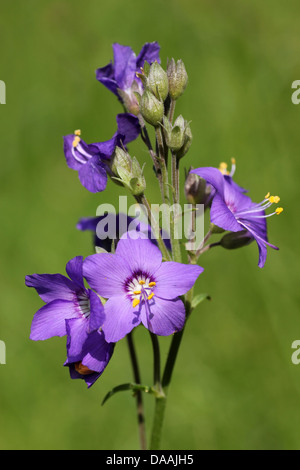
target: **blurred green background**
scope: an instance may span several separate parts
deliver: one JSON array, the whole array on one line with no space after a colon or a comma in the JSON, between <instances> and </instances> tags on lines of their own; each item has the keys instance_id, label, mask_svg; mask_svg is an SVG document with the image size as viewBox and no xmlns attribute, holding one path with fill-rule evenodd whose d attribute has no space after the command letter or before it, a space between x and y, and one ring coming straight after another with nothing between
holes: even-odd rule
<instances>
[{"instance_id":1,"label":"blurred green background","mask_svg":"<svg viewBox=\"0 0 300 470\"><path fill-rule=\"evenodd\" d=\"M193 145L184 162L185 166L214 166L233 157L237 160L236 181L249 189L253 200L260 201L267 192L280 195L284 213L268 220L270 241L280 246L280 252L270 250L264 270L257 268L258 253L256 244L231 252L217 248L203 255L201 262L206 271L197 282L196 292L208 292L213 299L201 305L188 324L170 390L162 445L164 449L300 449L300 367L291 363L291 343L300 337L299 296L299 245L298 196L300 133L300 107L291 103L291 83L300 78L299 34L300 5L298 1L179 0L142 2L138 1L18 0L11 2L2 0L0 7L0 77L7 85L7 104L0 107L1 170L0 175L1 252L0 339L6 342L8 364L0 366L0 449L137 449L138 441L134 401L128 393L119 394L101 408L102 397L114 386L132 379L126 341L120 342L102 378L88 391L83 381L71 381L65 367L65 339L56 339L33 343L28 339L32 315L43 304L34 291L24 287L24 275L34 273L64 273L66 263L72 256L92 254L91 234L78 232L75 227L80 216L94 216L98 205L104 202L117 203L117 188L110 182L106 192L93 196L80 185L77 175L65 165L61 138L79 127L87 143L109 139L116 130L115 114L122 111L116 98L95 79L96 68L107 64L112 57L112 42L130 45L137 53L145 42L157 40L160 44L162 64L166 65L167 58L183 58L189 75L189 85L175 112L192 121ZM144 384L152 381L152 356L150 340L146 330L139 328L135 333ZM135 141L129 150L141 160L147 159L148 193L150 199L156 200L157 186L153 180L150 161L143 146ZM151 425L153 398L145 395L146 420ZM161 340L163 359L166 355L169 338Z\"/></svg>"}]
</instances>

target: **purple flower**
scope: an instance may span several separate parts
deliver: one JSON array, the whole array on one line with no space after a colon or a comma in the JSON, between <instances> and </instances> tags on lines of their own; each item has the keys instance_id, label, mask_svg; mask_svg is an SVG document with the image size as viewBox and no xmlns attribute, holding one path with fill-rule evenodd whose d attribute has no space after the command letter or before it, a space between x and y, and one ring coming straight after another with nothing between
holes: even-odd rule
<instances>
[{"instance_id":1,"label":"purple flower","mask_svg":"<svg viewBox=\"0 0 300 470\"><path fill-rule=\"evenodd\" d=\"M277 203L280 200L278 196L272 196L268 193L260 203L253 203L252 201L232 179L225 176L217 169L212 167L203 167L191 171L200 176L213 186L215 193L212 201L210 218L212 223L221 228L227 231L238 232L246 229L256 241L259 249L259 259L258 266L263 267L265 263L267 254L267 245L277 250L279 249L268 242L266 218L272 215L281 213L283 209L278 207L273 213L266 215L265 210L269 208L273 203Z\"/></svg>"},{"instance_id":2,"label":"purple flower","mask_svg":"<svg viewBox=\"0 0 300 470\"><path fill-rule=\"evenodd\" d=\"M81 353L83 345L90 333L99 329L103 324L105 319L104 308L98 296L91 290L85 288L83 280L83 258L79 256L70 260L65 267L70 279L60 274L35 274L26 276L25 282L28 287L34 287L39 295L46 304L36 312L33 319L31 329L30 339L35 340L45 340L55 336L61 337L69 334L68 347L68 354L73 357Z\"/></svg>"},{"instance_id":3,"label":"purple flower","mask_svg":"<svg viewBox=\"0 0 300 470\"><path fill-rule=\"evenodd\" d=\"M124 146L128 143L137 138L140 132L140 126L137 118L129 113L124 113L117 115L118 130L110 140L103 142L88 144L80 138L81 132L82 131L78 130L64 137L64 151L67 164L71 169L78 171L79 180L86 189L94 193L103 191L106 187L108 166L109 161L116 147L122 143Z\"/></svg>"},{"instance_id":4,"label":"purple flower","mask_svg":"<svg viewBox=\"0 0 300 470\"><path fill-rule=\"evenodd\" d=\"M105 304L106 320L103 326L103 331L107 342L117 342L128 334L133 328L141 323L154 334L165 336L175 333L183 328L185 321L185 307L179 297L191 289L197 278L202 273L203 268L193 265L186 265L174 262L162 262L162 256L160 250L147 239L130 239L126 233L127 238L123 238L119 241L115 254L97 254L87 257L83 266L84 276L92 288L102 296L109 299Z\"/></svg>"},{"instance_id":5,"label":"purple flower","mask_svg":"<svg viewBox=\"0 0 300 470\"><path fill-rule=\"evenodd\" d=\"M136 114L138 114L138 103L134 93L135 91L142 95L143 87L141 80L136 76L136 72L140 72L146 60L150 64L155 61L160 62L159 53L160 47L157 42L152 42L144 45L136 58L136 55L130 47L121 45L117 43L113 44L114 63L111 62L104 67L96 69L96 78L119 98L125 105L129 112Z\"/></svg>"},{"instance_id":6,"label":"purple flower","mask_svg":"<svg viewBox=\"0 0 300 470\"><path fill-rule=\"evenodd\" d=\"M106 343L103 332L97 330L90 333L84 343L80 354L73 356L70 353L70 340L72 337L72 333L70 330L69 333L67 346L68 352L68 358L64 365L69 367L70 375L72 379L84 379L89 389L102 374L107 365L110 360L114 350L114 343ZM69 325L67 329L69 330Z\"/></svg>"},{"instance_id":7,"label":"purple flower","mask_svg":"<svg viewBox=\"0 0 300 470\"><path fill-rule=\"evenodd\" d=\"M142 222L123 213L115 214L111 213L111 214L90 218L81 218L77 225L77 229L83 231L89 230L93 232L94 236L94 242L95 246L105 249L107 252L111 252L112 245L112 241L114 241L116 246L120 238L128 231L136 231L138 237L140 234L142 238L148 237L153 243L157 245L156 239L154 237L150 226ZM169 236L163 231L163 239L168 250L172 249ZM105 226L102 225L106 222Z\"/></svg>"}]
</instances>

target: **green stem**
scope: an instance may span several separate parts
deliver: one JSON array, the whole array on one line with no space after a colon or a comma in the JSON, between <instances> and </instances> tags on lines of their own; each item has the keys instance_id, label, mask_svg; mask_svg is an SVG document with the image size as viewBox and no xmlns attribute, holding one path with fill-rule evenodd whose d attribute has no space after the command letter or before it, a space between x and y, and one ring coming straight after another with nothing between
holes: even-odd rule
<instances>
[{"instance_id":1,"label":"green stem","mask_svg":"<svg viewBox=\"0 0 300 470\"><path fill-rule=\"evenodd\" d=\"M165 155L164 145L163 140L162 131L160 126L156 126L158 127L155 127L155 131L158 149L160 167L161 169L162 178L163 190L163 202L167 202L168 204L170 203L169 198L168 171L166 166Z\"/></svg>"},{"instance_id":2,"label":"green stem","mask_svg":"<svg viewBox=\"0 0 300 470\"><path fill-rule=\"evenodd\" d=\"M169 253L163 240L161 236L160 230L155 218L151 210L151 206L148 200L145 195L141 195L143 196L137 196L135 197L138 203L143 205L144 208L145 206L147 218L156 238L158 245L161 251L164 258L169 261L171 259Z\"/></svg>"},{"instance_id":3,"label":"green stem","mask_svg":"<svg viewBox=\"0 0 300 470\"><path fill-rule=\"evenodd\" d=\"M139 113L138 117L141 128L141 137L143 141L147 147L150 155L152 159L156 175L158 179L162 195L163 193L162 177L161 170L157 156L153 149L145 123L143 117Z\"/></svg>"},{"instance_id":4,"label":"green stem","mask_svg":"<svg viewBox=\"0 0 300 470\"><path fill-rule=\"evenodd\" d=\"M143 402L142 398L142 394L141 390L136 392L137 413L138 427L140 442L140 446L143 451L147 449L146 437L145 422ZM127 335L127 340L130 354L135 384L141 384L140 374L138 364L137 357L133 340L132 332Z\"/></svg>"},{"instance_id":5,"label":"green stem","mask_svg":"<svg viewBox=\"0 0 300 470\"><path fill-rule=\"evenodd\" d=\"M154 419L151 439L150 450L159 450L160 446L162 430L167 400L167 395L178 353L184 333L184 328L179 332L174 334L171 343L162 379L162 387L164 394L164 396L156 398L155 404ZM191 307L193 295L193 287L185 296L186 319L188 319L191 312Z\"/></svg>"},{"instance_id":6,"label":"green stem","mask_svg":"<svg viewBox=\"0 0 300 470\"><path fill-rule=\"evenodd\" d=\"M171 171L172 185L174 189L173 198L174 207L174 211L172 211L171 218L171 236L173 259L178 262L181 262L181 253L180 244L176 230L176 224L178 220L178 215L177 206L179 203L179 181L178 183L179 175L179 170L176 155L173 151L172 153L171 158Z\"/></svg>"},{"instance_id":7,"label":"green stem","mask_svg":"<svg viewBox=\"0 0 300 470\"><path fill-rule=\"evenodd\" d=\"M153 376L154 382L154 387L156 391L160 394L163 394L161 383L161 370L160 361L161 363L160 355L160 351L158 339L157 335L156 335L151 332L150 333L153 349L153 356L154 372Z\"/></svg>"},{"instance_id":8,"label":"green stem","mask_svg":"<svg viewBox=\"0 0 300 470\"><path fill-rule=\"evenodd\" d=\"M173 121L175 110L176 101L172 99L171 99L169 111L169 121L172 125Z\"/></svg>"}]
</instances>

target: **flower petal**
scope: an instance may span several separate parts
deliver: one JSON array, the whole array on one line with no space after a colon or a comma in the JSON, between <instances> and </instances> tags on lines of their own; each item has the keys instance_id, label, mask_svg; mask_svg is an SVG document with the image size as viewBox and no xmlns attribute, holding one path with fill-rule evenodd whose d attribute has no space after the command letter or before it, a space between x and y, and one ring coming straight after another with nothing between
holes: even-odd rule
<instances>
[{"instance_id":1,"label":"flower petal","mask_svg":"<svg viewBox=\"0 0 300 470\"><path fill-rule=\"evenodd\" d=\"M115 79L115 76L114 67L112 63L110 63L105 66L96 70L96 79L99 81L111 91L116 95L118 95L118 85Z\"/></svg>"},{"instance_id":2,"label":"flower petal","mask_svg":"<svg viewBox=\"0 0 300 470\"><path fill-rule=\"evenodd\" d=\"M207 183L211 184L223 197L224 193L224 178L222 174L217 168L211 167L201 167L190 171L190 173L192 173L196 174L207 181Z\"/></svg>"},{"instance_id":3,"label":"flower petal","mask_svg":"<svg viewBox=\"0 0 300 470\"><path fill-rule=\"evenodd\" d=\"M175 262L163 262L155 274L155 280L156 284L155 291L155 296L165 299L174 299L186 293L192 288L198 277L204 270L202 267L195 265L188 265Z\"/></svg>"},{"instance_id":4,"label":"flower petal","mask_svg":"<svg viewBox=\"0 0 300 470\"><path fill-rule=\"evenodd\" d=\"M104 308L100 299L96 293L95 293L91 290L89 290L90 309L90 313L88 331L91 332L100 328L103 324L106 318Z\"/></svg>"},{"instance_id":5,"label":"flower petal","mask_svg":"<svg viewBox=\"0 0 300 470\"><path fill-rule=\"evenodd\" d=\"M114 344L109 344L105 339L103 332L96 331L90 334L89 335L84 345L82 353L83 354L82 363L84 365L95 372L102 373L107 365L112 355L114 348Z\"/></svg>"},{"instance_id":6,"label":"flower petal","mask_svg":"<svg viewBox=\"0 0 300 470\"><path fill-rule=\"evenodd\" d=\"M154 297L151 302L148 302L149 306L149 312L144 303L143 303L141 310L141 318L143 325L153 333L162 336L168 336L179 331L183 328L185 321L185 308L183 302L179 299L171 300L167 300L156 297Z\"/></svg>"},{"instance_id":7,"label":"flower petal","mask_svg":"<svg viewBox=\"0 0 300 470\"><path fill-rule=\"evenodd\" d=\"M142 238L130 239L130 232L126 232L120 240L117 246L116 253L117 255L121 256L126 260L130 267L132 272L135 272L141 270L146 273L150 275L154 273L160 266L162 262L162 255L158 247L153 244L150 240Z\"/></svg>"},{"instance_id":8,"label":"flower petal","mask_svg":"<svg viewBox=\"0 0 300 470\"><path fill-rule=\"evenodd\" d=\"M101 253L89 256L84 260L83 269L84 276L92 289L93 289L102 296L106 298L116 295L122 295L124 292L124 283L132 274L127 262L122 257L112 254Z\"/></svg>"},{"instance_id":9,"label":"flower petal","mask_svg":"<svg viewBox=\"0 0 300 470\"><path fill-rule=\"evenodd\" d=\"M227 206L222 197L217 192L212 202L210 217L212 223L221 228L225 230L236 232L241 231L241 227L233 214Z\"/></svg>"},{"instance_id":10,"label":"flower petal","mask_svg":"<svg viewBox=\"0 0 300 470\"><path fill-rule=\"evenodd\" d=\"M60 274L34 274L32 275L27 275L25 278L25 282L26 286L35 288L37 292L44 302L50 302L56 299L73 300L76 287L73 282L66 277Z\"/></svg>"},{"instance_id":11,"label":"flower petal","mask_svg":"<svg viewBox=\"0 0 300 470\"><path fill-rule=\"evenodd\" d=\"M66 267L66 271L72 281L78 285L78 287L84 289L83 274L83 257L81 256L77 256L72 259L67 263Z\"/></svg>"},{"instance_id":12,"label":"flower petal","mask_svg":"<svg viewBox=\"0 0 300 470\"><path fill-rule=\"evenodd\" d=\"M105 305L106 320L102 328L107 342L111 342L115 343L125 337L134 327L139 325L141 321L140 314L140 308L133 308L130 300L124 296L118 296L116 297L111 297Z\"/></svg>"},{"instance_id":13,"label":"flower petal","mask_svg":"<svg viewBox=\"0 0 300 470\"><path fill-rule=\"evenodd\" d=\"M89 191L93 193L101 192L106 188L107 180L107 176L105 168L98 155L94 155L86 164L82 165L78 173L81 184Z\"/></svg>"},{"instance_id":14,"label":"flower petal","mask_svg":"<svg viewBox=\"0 0 300 470\"><path fill-rule=\"evenodd\" d=\"M142 67L144 66L144 62L146 61L150 64L156 61L160 64L160 59L159 55L160 47L158 43L157 42L153 42L151 43L145 43L140 52L137 58L136 62L136 66L137 70Z\"/></svg>"},{"instance_id":15,"label":"flower petal","mask_svg":"<svg viewBox=\"0 0 300 470\"><path fill-rule=\"evenodd\" d=\"M68 336L67 345L67 353L68 357L71 362L76 362L82 359L81 357L83 345L86 340L88 336L88 330L87 332L88 324L88 319L82 316L79 318L75 318L66 320L66 331Z\"/></svg>"},{"instance_id":16,"label":"flower petal","mask_svg":"<svg viewBox=\"0 0 300 470\"><path fill-rule=\"evenodd\" d=\"M141 129L138 118L135 116L131 114L127 113L122 113L117 115L118 133L124 136L123 143L125 145L130 142L136 139L139 135L141 131Z\"/></svg>"},{"instance_id":17,"label":"flower petal","mask_svg":"<svg viewBox=\"0 0 300 470\"><path fill-rule=\"evenodd\" d=\"M80 314L72 301L64 300L54 300L45 305L35 313L32 323L31 328L30 340L45 340L55 336L64 336L67 334L65 320L73 318L78 318Z\"/></svg>"},{"instance_id":18,"label":"flower petal","mask_svg":"<svg viewBox=\"0 0 300 470\"><path fill-rule=\"evenodd\" d=\"M136 56L132 49L128 46L124 46L116 43L113 45L114 57L114 71L115 79L117 83L119 88L123 90L130 87L135 77L136 67Z\"/></svg>"},{"instance_id":19,"label":"flower petal","mask_svg":"<svg viewBox=\"0 0 300 470\"><path fill-rule=\"evenodd\" d=\"M81 167L83 163L79 161L79 160L75 158L73 143L75 136L74 134L70 134L65 136L64 137L64 152L67 164L71 169L76 170L78 171Z\"/></svg>"}]
</instances>

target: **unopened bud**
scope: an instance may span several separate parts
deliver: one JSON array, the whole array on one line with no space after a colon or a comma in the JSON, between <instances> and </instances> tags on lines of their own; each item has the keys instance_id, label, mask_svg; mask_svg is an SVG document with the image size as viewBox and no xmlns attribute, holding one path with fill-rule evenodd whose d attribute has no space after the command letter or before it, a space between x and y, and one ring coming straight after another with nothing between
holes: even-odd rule
<instances>
[{"instance_id":1,"label":"unopened bud","mask_svg":"<svg viewBox=\"0 0 300 470\"><path fill-rule=\"evenodd\" d=\"M140 101L140 111L144 119L150 124L156 127L160 124L163 118L164 112L164 106L162 102L154 96L154 95L150 90L146 89L143 94Z\"/></svg>"},{"instance_id":2,"label":"unopened bud","mask_svg":"<svg viewBox=\"0 0 300 470\"><path fill-rule=\"evenodd\" d=\"M114 175L113 178L117 183L121 183L130 190L133 195L136 196L143 194L146 187L146 183L145 178L143 175L143 171L135 157L131 158L131 157L127 152L120 148L116 147L114 155L112 162L111 169Z\"/></svg>"},{"instance_id":3,"label":"unopened bud","mask_svg":"<svg viewBox=\"0 0 300 470\"><path fill-rule=\"evenodd\" d=\"M251 243L254 239L250 232L246 230L242 230L244 231L235 232L231 232L223 236L223 237L220 242L221 246L227 249L235 249L240 248L246 246Z\"/></svg>"},{"instance_id":4,"label":"unopened bud","mask_svg":"<svg viewBox=\"0 0 300 470\"><path fill-rule=\"evenodd\" d=\"M180 150L184 144L185 138L185 122L182 116L179 116L176 120L173 126L172 126L167 117L164 116L163 121L163 125L165 132L165 138L167 146L172 150L176 152Z\"/></svg>"},{"instance_id":5,"label":"unopened bud","mask_svg":"<svg viewBox=\"0 0 300 470\"><path fill-rule=\"evenodd\" d=\"M167 98L169 85L168 84L168 77L166 73L158 62L155 62L151 64L149 72L147 78L147 87L159 100L163 101Z\"/></svg>"},{"instance_id":6,"label":"unopened bud","mask_svg":"<svg viewBox=\"0 0 300 470\"><path fill-rule=\"evenodd\" d=\"M186 121L185 121L184 140L184 142L182 146L178 152L177 153L177 158L182 158L188 151L192 143L192 138L193 140L192 134L189 123Z\"/></svg>"},{"instance_id":7,"label":"unopened bud","mask_svg":"<svg viewBox=\"0 0 300 470\"><path fill-rule=\"evenodd\" d=\"M169 95L173 100L177 100L183 93L187 85L188 77L183 61L179 59L176 64L174 58L172 58L167 67L167 72L169 84Z\"/></svg>"}]
</instances>

